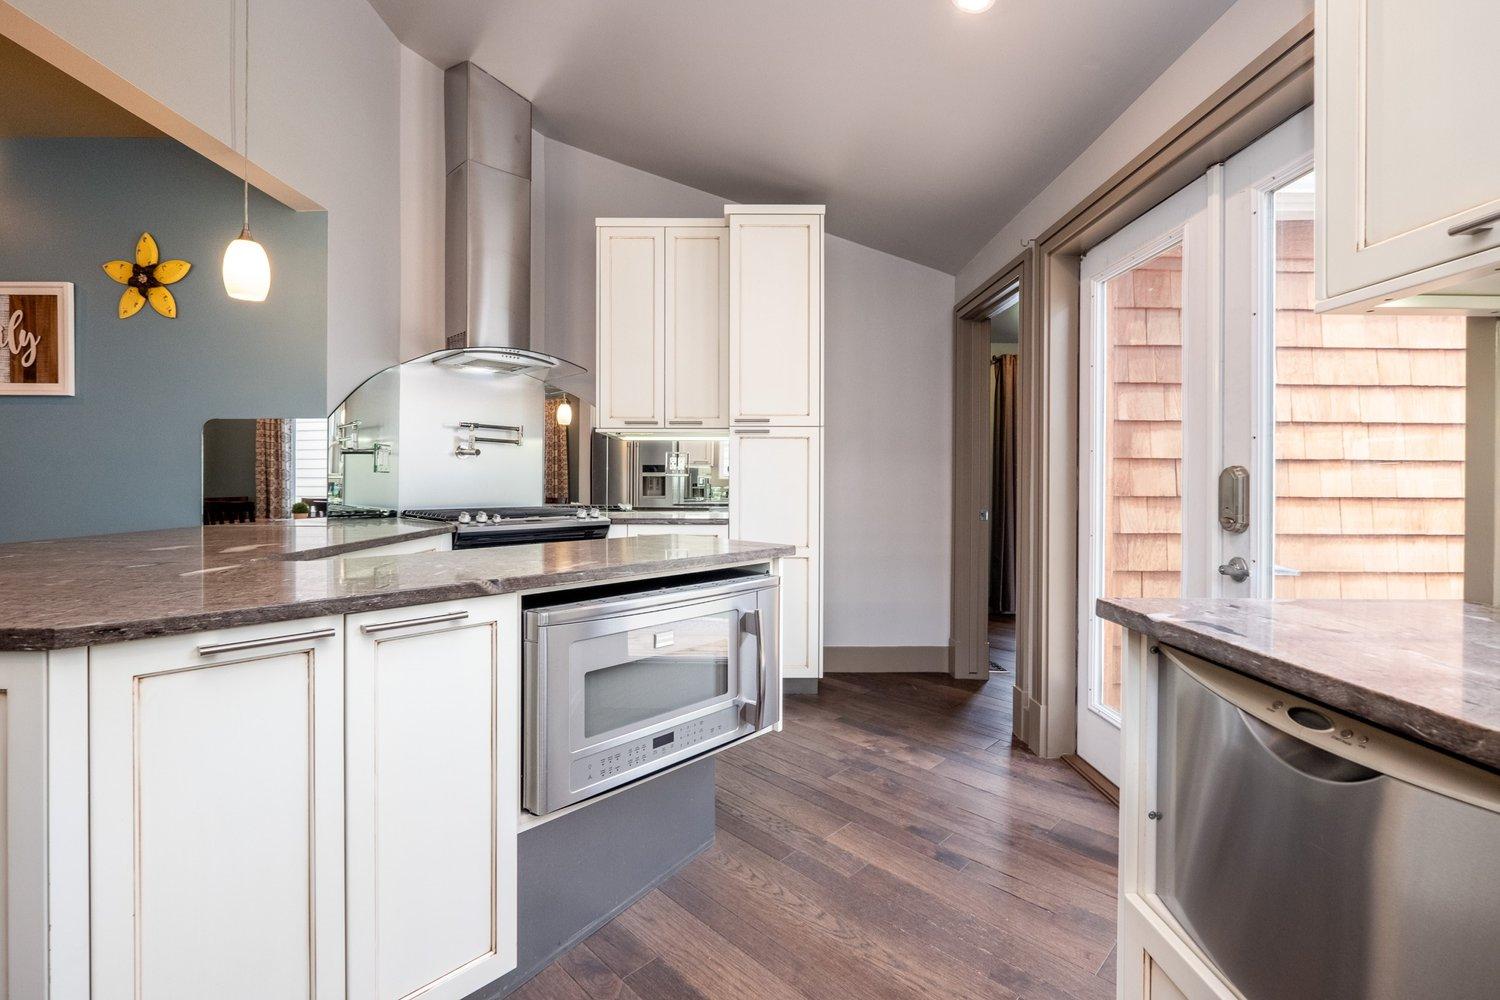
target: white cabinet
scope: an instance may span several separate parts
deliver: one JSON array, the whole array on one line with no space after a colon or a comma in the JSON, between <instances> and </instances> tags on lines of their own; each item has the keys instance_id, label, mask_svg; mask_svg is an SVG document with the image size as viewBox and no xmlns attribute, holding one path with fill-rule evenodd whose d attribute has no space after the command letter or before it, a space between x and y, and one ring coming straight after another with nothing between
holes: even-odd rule
<instances>
[{"instance_id":1,"label":"white cabinet","mask_svg":"<svg viewBox=\"0 0 1500 1000\"><path fill-rule=\"evenodd\" d=\"M796 678L818 677L821 672L821 640L822 576L821 570L822 488L821 430L815 427L737 428L731 439L731 466L734 475L731 497L730 538L795 545L795 554L781 559L781 593L782 667L784 676Z\"/></svg>"},{"instance_id":2,"label":"white cabinet","mask_svg":"<svg viewBox=\"0 0 1500 1000\"><path fill-rule=\"evenodd\" d=\"M1320 309L1358 308L1419 292L1494 295L1500 288L1473 283L1500 263L1500 176L1491 168L1500 158L1500 133L1491 127L1495 92L1482 68L1491 62L1494 38L1500 37L1500 5L1490 0L1436 0L1428 4L1405 0L1317 0L1316 42L1317 294Z\"/></svg>"},{"instance_id":3,"label":"white cabinet","mask_svg":"<svg viewBox=\"0 0 1500 1000\"><path fill-rule=\"evenodd\" d=\"M629 220L640 224L620 224L620 220L598 220L597 239L597 425L603 429L678 428L720 428L728 426L728 229L720 220Z\"/></svg>"},{"instance_id":4,"label":"white cabinet","mask_svg":"<svg viewBox=\"0 0 1500 1000\"><path fill-rule=\"evenodd\" d=\"M823 295L823 213L731 206L728 210L730 236L730 390L731 418L733 425L816 426L822 425Z\"/></svg>"},{"instance_id":5,"label":"white cabinet","mask_svg":"<svg viewBox=\"0 0 1500 1000\"><path fill-rule=\"evenodd\" d=\"M89 759L92 999L210 997L225 1000L331 997L344 995L343 622L334 616L94 647L89 658Z\"/></svg>"},{"instance_id":6,"label":"white cabinet","mask_svg":"<svg viewBox=\"0 0 1500 1000\"><path fill-rule=\"evenodd\" d=\"M622 526L627 537L639 537L651 535L673 535L671 534L716 537L726 541L731 537L727 525L704 524L684 521L676 524L645 524L629 523Z\"/></svg>"},{"instance_id":7,"label":"white cabinet","mask_svg":"<svg viewBox=\"0 0 1500 1000\"><path fill-rule=\"evenodd\" d=\"M430 553L452 551L452 533L443 533L346 552L332 558L361 558Z\"/></svg>"},{"instance_id":8,"label":"white cabinet","mask_svg":"<svg viewBox=\"0 0 1500 1000\"><path fill-rule=\"evenodd\" d=\"M47 809L46 710L47 653L5 653L0 655L0 891L0 945L4 950L0 966L0 997L46 996L48 941Z\"/></svg>"},{"instance_id":9,"label":"white cabinet","mask_svg":"<svg viewBox=\"0 0 1500 1000\"><path fill-rule=\"evenodd\" d=\"M460 999L511 971L516 965L516 844L519 796L520 598L507 595L353 615L346 620L347 751L348 995L352 1000Z\"/></svg>"},{"instance_id":10,"label":"white cabinet","mask_svg":"<svg viewBox=\"0 0 1500 1000\"><path fill-rule=\"evenodd\" d=\"M608 429L662 427L665 417L664 381L666 346L665 303L665 228L658 226L610 226L597 229L597 376L596 387L597 427Z\"/></svg>"},{"instance_id":11,"label":"white cabinet","mask_svg":"<svg viewBox=\"0 0 1500 1000\"><path fill-rule=\"evenodd\" d=\"M729 303L728 292L729 246L727 226L672 226L665 228L666 254L665 285L665 412L667 427L727 428L729 413Z\"/></svg>"}]
</instances>

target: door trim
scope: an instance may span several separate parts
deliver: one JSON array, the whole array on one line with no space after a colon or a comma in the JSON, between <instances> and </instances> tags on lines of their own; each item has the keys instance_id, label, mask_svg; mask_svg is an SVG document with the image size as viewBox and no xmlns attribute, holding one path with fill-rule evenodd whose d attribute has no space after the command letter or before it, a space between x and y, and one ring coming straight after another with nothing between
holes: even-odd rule
<instances>
[{"instance_id":1,"label":"door trim","mask_svg":"<svg viewBox=\"0 0 1500 1000\"><path fill-rule=\"evenodd\" d=\"M1310 14L1058 220L954 308L953 511L972 509L972 470L965 467L983 421L973 422L965 386L983 375L970 370L976 356L958 350L960 343L971 342L999 294L1022 273L1022 354L1018 422L1018 459L1024 476L1018 511L1018 607L1015 734L1024 744L1042 756L1054 757L1074 751L1077 611L1076 504L1078 281L1080 254L1313 102L1313 18ZM985 608L985 591L973 589L960 571L970 557L971 533L954 517L950 641L954 675L974 658L972 624Z\"/></svg>"}]
</instances>

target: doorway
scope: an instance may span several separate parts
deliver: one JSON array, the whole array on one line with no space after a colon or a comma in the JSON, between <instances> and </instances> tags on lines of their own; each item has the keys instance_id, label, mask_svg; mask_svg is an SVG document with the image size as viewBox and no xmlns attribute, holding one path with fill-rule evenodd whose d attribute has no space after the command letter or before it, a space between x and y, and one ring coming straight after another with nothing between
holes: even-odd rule
<instances>
[{"instance_id":1,"label":"doorway","mask_svg":"<svg viewBox=\"0 0 1500 1000\"><path fill-rule=\"evenodd\" d=\"M987 654L989 679L1012 687L1016 682L1016 627L1020 598L1018 573L1019 475L1019 445L1018 428L1020 377L1021 288L1018 282L1006 289L987 322L990 351L989 366L988 450L990 458L990 476L986 587Z\"/></svg>"},{"instance_id":2,"label":"doorway","mask_svg":"<svg viewBox=\"0 0 1500 1000\"><path fill-rule=\"evenodd\" d=\"M1120 630L1092 613L1098 597L1217 597L1455 598L1462 596L1465 319L1459 316L1395 314L1320 315L1313 312L1313 239L1316 181L1313 174L1311 113L1303 111L1089 251L1082 261L1079 292L1080 327L1077 732L1079 757L1116 783L1120 766Z\"/></svg>"}]
</instances>

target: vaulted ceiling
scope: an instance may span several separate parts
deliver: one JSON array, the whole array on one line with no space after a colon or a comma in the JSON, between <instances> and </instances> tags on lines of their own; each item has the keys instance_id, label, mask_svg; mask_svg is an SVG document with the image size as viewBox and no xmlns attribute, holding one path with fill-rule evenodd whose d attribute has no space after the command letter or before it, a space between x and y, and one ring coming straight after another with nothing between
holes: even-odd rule
<instances>
[{"instance_id":1,"label":"vaulted ceiling","mask_svg":"<svg viewBox=\"0 0 1500 1000\"><path fill-rule=\"evenodd\" d=\"M1231 4L1228 0L1001 0L984 15L963 14L942 0L370 0L402 42L442 67L469 58L534 102L536 128L551 138L736 201L827 203L829 231L953 274L1114 119Z\"/></svg>"}]
</instances>

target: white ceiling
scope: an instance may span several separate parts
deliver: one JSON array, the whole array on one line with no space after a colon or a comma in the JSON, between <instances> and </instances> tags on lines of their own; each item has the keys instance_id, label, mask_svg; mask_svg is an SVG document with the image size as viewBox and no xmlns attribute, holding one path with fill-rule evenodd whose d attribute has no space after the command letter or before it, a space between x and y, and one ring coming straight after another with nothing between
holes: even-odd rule
<instances>
[{"instance_id":1,"label":"white ceiling","mask_svg":"<svg viewBox=\"0 0 1500 1000\"><path fill-rule=\"evenodd\" d=\"M536 128L550 137L738 202L827 203L830 232L953 273L1074 158L1231 4L1231 0L1001 0L985 15L963 15L944 0L370 0L402 42L443 67L469 58L534 102Z\"/></svg>"}]
</instances>

